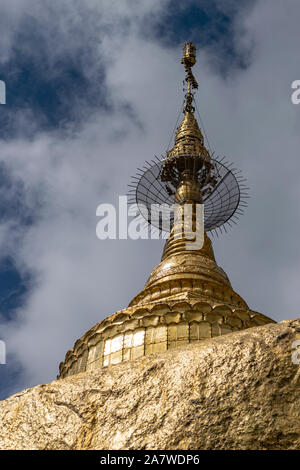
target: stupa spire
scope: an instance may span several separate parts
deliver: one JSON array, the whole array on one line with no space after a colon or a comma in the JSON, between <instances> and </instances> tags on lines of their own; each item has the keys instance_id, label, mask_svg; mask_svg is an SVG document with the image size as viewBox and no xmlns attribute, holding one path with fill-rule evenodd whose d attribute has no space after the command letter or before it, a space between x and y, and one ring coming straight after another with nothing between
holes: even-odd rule
<instances>
[{"instance_id":1,"label":"stupa spire","mask_svg":"<svg viewBox=\"0 0 300 470\"><path fill-rule=\"evenodd\" d=\"M184 110L188 112L194 112L194 108L192 104L193 98L192 93L192 89L198 89L198 83L195 78L192 72L192 68L196 62L196 49L195 45L191 42L186 42L184 46L184 54L181 63L184 65L186 73L186 81L188 86L185 103Z\"/></svg>"},{"instance_id":2,"label":"stupa spire","mask_svg":"<svg viewBox=\"0 0 300 470\"><path fill-rule=\"evenodd\" d=\"M196 62L196 48L193 43L187 42L184 46L183 52L184 52L181 62L184 66L186 74L185 80L187 83L187 91L185 95L183 110L184 114L184 117L176 132L174 147L166 153L168 157L176 156L182 154L193 154L193 155L206 153L208 158L209 156L206 148L205 148L203 135L200 129L197 121L194 115L195 109L193 102L194 98L193 91L198 88L198 84L192 72L192 68Z\"/></svg>"},{"instance_id":3,"label":"stupa spire","mask_svg":"<svg viewBox=\"0 0 300 470\"><path fill-rule=\"evenodd\" d=\"M217 230L236 217L243 194L239 176L223 161L216 160L206 149L203 136L194 115L193 91L199 86L191 70L196 61L196 47L190 42L186 42L182 62L185 68L187 87L183 111L185 116L177 129L174 145L164 158L153 161L136 177L132 203L137 202L142 216L151 224L160 229L165 230L164 219L166 213L171 214L171 223L177 215L174 206L181 208L188 204L192 211L192 221L188 228L192 232L197 228L196 211L198 203L204 205L204 240L201 249L188 248L186 242L189 235L185 229L183 237L176 237L174 223L164 249L161 262L154 268L144 288L130 303L128 307L102 320L82 336L67 354L65 360L60 365L59 377L65 377L76 373L108 366L150 354L162 352L181 345L200 341L258 325L273 322L270 318L249 309L245 301L234 291L226 274L216 263L211 241L206 232ZM159 214L154 210L163 203L168 210Z\"/></svg>"}]
</instances>

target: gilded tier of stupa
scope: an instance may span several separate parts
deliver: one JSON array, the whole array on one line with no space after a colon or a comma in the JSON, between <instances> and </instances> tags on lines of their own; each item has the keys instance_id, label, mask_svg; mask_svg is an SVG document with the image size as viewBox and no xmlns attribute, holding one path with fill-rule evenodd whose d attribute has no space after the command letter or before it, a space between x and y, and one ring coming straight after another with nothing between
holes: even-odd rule
<instances>
[{"instance_id":1,"label":"gilded tier of stupa","mask_svg":"<svg viewBox=\"0 0 300 470\"><path fill-rule=\"evenodd\" d=\"M64 361L60 364L58 377L62 378L82 372L110 366L125 361L131 361L142 356L159 353L191 343L249 328L274 322L269 318L250 309L245 301L234 291L226 274L216 263L211 240L205 231L204 236L204 243L201 249L187 249L186 238L179 238L175 236L173 227L164 249L161 261L153 270L143 290L135 296L128 307L102 320L77 340L72 350L68 351ZM205 146L203 135L194 114L193 97L192 90L198 86L190 68L195 64L195 48L192 43L186 43L182 61L186 72L187 92L185 96L184 115L182 122L178 127L173 148L169 150L157 177L165 187L168 194L178 205L191 204L194 215L196 204L203 203L205 213L207 193L211 195L211 200L225 177L218 181L214 174L216 164ZM230 214L219 207L230 207L230 199L226 192L219 194L220 202L209 206L210 225L205 226L206 230L220 221L229 219ZM231 172L226 170L226 177Z\"/></svg>"}]
</instances>

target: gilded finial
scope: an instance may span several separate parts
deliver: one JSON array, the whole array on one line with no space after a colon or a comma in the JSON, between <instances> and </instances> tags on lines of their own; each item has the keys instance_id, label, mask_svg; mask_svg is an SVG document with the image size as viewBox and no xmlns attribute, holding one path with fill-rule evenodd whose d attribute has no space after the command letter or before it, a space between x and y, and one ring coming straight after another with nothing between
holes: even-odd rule
<instances>
[{"instance_id":1,"label":"gilded finial","mask_svg":"<svg viewBox=\"0 0 300 470\"><path fill-rule=\"evenodd\" d=\"M193 98L192 89L198 89L198 84L192 72L191 68L195 65L196 61L196 49L195 45L191 42L186 42L183 49L184 53L181 63L185 66L186 76L185 80L188 86L188 90L186 95L185 100L184 112L194 112L194 108L192 104Z\"/></svg>"},{"instance_id":2,"label":"gilded finial","mask_svg":"<svg viewBox=\"0 0 300 470\"><path fill-rule=\"evenodd\" d=\"M168 227L163 226L163 221L158 208L155 216L150 215L154 205L167 204L172 214L172 223L175 217L174 212L174 204L205 204L205 231L223 230L219 228L226 224L231 226L229 220L233 218L232 222L236 223L237 216L234 212L242 213L240 202L245 206L245 201L240 198L244 196L238 183L243 179L224 164L215 159L211 153L206 147L204 138L195 116L197 107L194 98L194 90L198 88L198 84L192 72L192 68L196 62L196 46L191 42L186 42L183 49L183 56L180 62L184 65L186 77L187 89L183 108L184 112L183 118L175 132L174 145L166 151L165 158L147 166L144 172L133 179L134 195L132 201L139 204L141 214L149 223L158 228L167 231Z\"/></svg>"},{"instance_id":3,"label":"gilded finial","mask_svg":"<svg viewBox=\"0 0 300 470\"><path fill-rule=\"evenodd\" d=\"M174 157L182 155L201 155L204 159L209 160L210 156L204 144L204 139L194 114L195 109L193 105L194 96L193 95L192 90L198 88L198 84L193 74L191 68L196 64L196 46L191 42L186 42L183 48L184 53L181 62L184 65L186 74L185 80L187 83L187 91L183 108L183 111L185 115L181 123L177 129L177 132L175 138L175 143L171 150L168 151L167 156L170 157Z\"/></svg>"}]
</instances>

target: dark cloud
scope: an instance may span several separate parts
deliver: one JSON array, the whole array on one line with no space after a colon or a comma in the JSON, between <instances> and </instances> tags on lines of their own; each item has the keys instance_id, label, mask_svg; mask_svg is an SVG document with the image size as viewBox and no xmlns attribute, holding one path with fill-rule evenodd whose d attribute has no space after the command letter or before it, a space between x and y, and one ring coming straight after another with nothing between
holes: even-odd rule
<instances>
[{"instance_id":1,"label":"dark cloud","mask_svg":"<svg viewBox=\"0 0 300 470\"><path fill-rule=\"evenodd\" d=\"M177 0L171 0L166 8L159 17L150 13L145 19L141 27L141 35L152 40L158 40L167 47L181 47L186 40L193 41L197 47L206 49L211 54L210 61L212 66L223 75L232 74L234 69L245 68L250 64L253 43L236 41L236 36L244 34L243 25L243 18L254 6L256 2L252 0L236 3L217 0L210 1L204 0L189 0L185 2Z\"/></svg>"},{"instance_id":2,"label":"dark cloud","mask_svg":"<svg viewBox=\"0 0 300 470\"><path fill-rule=\"evenodd\" d=\"M0 123L4 138L11 138L28 132L28 137L41 130L48 131L59 128L76 128L88 117L87 112L101 107L107 109L109 105L106 87L104 66L97 55L97 51L99 38L96 31L90 33L95 19L82 17L75 23L64 29L62 21L57 21L57 15L62 13L55 3L46 2L44 9L47 14L40 15L38 10L35 16L25 13L18 23L12 41L9 57L2 66L1 74L8 85L7 90L7 113L0 116ZM26 119L26 124L31 121L31 125L24 125L22 117ZM87 18L89 22L89 28L85 28ZM93 76L88 75L93 67Z\"/></svg>"}]
</instances>

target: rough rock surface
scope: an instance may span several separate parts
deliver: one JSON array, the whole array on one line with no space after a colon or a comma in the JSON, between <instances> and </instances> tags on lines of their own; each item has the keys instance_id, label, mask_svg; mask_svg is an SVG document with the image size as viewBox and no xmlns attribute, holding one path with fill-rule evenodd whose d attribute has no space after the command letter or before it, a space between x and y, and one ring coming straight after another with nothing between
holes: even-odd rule
<instances>
[{"instance_id":1,"label":"rough rock surface","mask_svg":"<svg viewBox=\"0 0 300 470\"><path fill-rule=\"evenodd\" d=\"M29 389L0 402L0 420L1 424L0 449L300 449L300 365L292 363L292 342L300 338L300 319L249 329L177 348L164 353L146 357L93 372L88 372Z\"/></svg>"}]
</instances>

